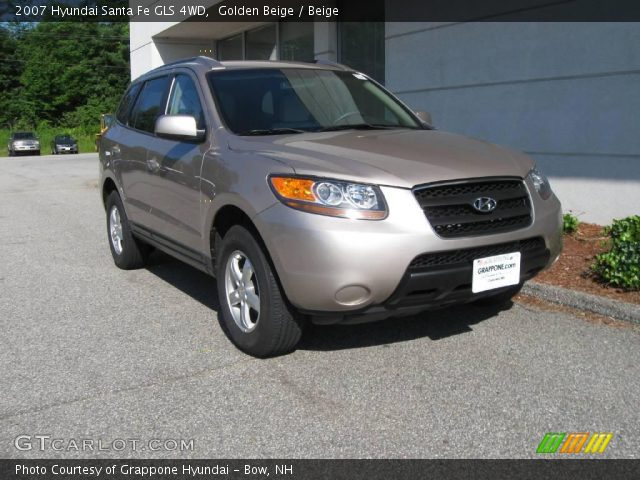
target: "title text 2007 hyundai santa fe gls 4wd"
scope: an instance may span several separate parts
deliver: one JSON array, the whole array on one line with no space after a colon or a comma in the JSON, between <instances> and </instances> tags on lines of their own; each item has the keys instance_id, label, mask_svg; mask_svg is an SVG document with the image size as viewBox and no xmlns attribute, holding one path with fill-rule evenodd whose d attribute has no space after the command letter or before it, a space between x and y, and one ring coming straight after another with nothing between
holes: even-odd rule
<instances>
[{"instance_id":1,"label":"title text 2007 hyundai santa fe gls 4wd","mask_svg":"<svg viewBox=\"0 0 640 480\"><path fill-rule=\"evenodd\" d=\"M118 268L129 269L143 267L152 246L216 277L220 307L218 317L227 336L243 351L262 357L292 351L299 340L305 320L323 324L367 322L465 302L507 302L526 281L551 264L561 251L561 208L548 183L528 156L474 139L435 130L380 85L363 74L340 65L275 62L220 62L199 56L155 69L131 83L116 113L117 120L103 136L100 152L101 181L111 253Z\"/></svg>"}]
</instances>

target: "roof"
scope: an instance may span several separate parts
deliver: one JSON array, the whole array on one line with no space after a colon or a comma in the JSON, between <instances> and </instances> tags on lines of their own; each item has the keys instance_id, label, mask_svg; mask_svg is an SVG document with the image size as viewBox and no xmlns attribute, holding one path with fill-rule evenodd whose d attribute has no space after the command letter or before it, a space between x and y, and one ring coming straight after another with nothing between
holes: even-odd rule
<instances>
[{"instance_id":1,"label":"roof","mask_svg":"<svg viewBox=\"0 0 640 480\"><path fill-rule=\"evenodd\" d=\"M322 60L318 60L312 63L285 61L261 60L233 61L227 61L221 62L213 58L204 56L196 56L198 57L187 58L161 66L144 74L135 81L141 80L155 73L179 67L187 67L197 71L205 72L210 70L262 68L303 68L307 69L338 70L352 70L348 67L340 64Z\"/></svg>"},{"instance_id":2,"label":"roof","mask_svg":"<svg viewBox=\"0 0 640 480\"><path fill-rule=\"evenodd\" d=\"M232 61L220 62L220 64L226 68L231 69L256 68L289 68L293 67L311 69L334 70L350 70L349 68L336 63L319 61L311 63L304 62L282 61L265 60L259 61L250 60L248 61Z\"/></svg>"}]
</instances>

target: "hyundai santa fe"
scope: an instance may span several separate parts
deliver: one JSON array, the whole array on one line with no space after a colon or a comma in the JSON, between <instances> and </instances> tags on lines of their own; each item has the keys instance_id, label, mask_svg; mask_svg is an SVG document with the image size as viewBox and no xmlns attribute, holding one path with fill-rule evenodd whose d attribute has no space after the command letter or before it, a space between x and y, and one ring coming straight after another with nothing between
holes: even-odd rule
<instances>
[{"instance_id":1,"label":"hyundai santa fe","mask_svg":"<svg viewBox=\"0 0 640 480\"><path fill-rule=\"evenodd\" d=\"M226 335L240 349L260 358L293 351L306 324L357 323L413 314L458 303L505 303L517 294L523 283L554 262L561 250L561 206L545 177L528 156L489 143L434 129L425 113L417 114L368 76L339 64L256 61L220 62L203 56L159 67L132 82L121 101L114 124L102 136L100 154L102 196L106 212L108 241L115 264L122 269L142 268L155 247L217 278L218 319Z\"/></svg>"}]
</instances>

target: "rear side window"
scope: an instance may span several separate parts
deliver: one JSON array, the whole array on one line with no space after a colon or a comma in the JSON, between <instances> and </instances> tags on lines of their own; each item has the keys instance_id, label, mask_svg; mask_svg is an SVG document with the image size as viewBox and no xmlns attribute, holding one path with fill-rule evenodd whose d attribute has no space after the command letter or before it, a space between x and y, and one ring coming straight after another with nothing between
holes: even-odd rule
<instances>
[{"instance_id":1,"label":"rear side window","mask_svg":"<svg viewBox=\"0 0 640 480\"><path fill-rule=\"evenodd\" d=\"M205 124L204 113L195 84L191 78L186 75L178 75L175 78L171 94L169 101L167 114L172 115L189 115L195 117L197 124L197 128L201 130L205 128Z\"/></svg>"},{"instance_id":2,"label":"rear side window","mask_svg":"<svg viewBox=\"0 0 640 480\"><path fill-rule=\"evenodd\" d=\"M164 102L168 85L168 76L146 81L131 112L129 125L140 130L153 133L155 128L155 122L158 116L164 112Z\"/></svg>"},{"instance_id":3,"label":"rear side window","mask_svg":"<svg viewBox=\"0 0 640 480\"><path fill-rule=\"evenodd\" d=\"M130 87L123 97L117 111L116 116L119 121L124 124L127 124L127 119L129 111L140 89L141 84L135 84L130 86Z\"/></svg>"}]
</instances>

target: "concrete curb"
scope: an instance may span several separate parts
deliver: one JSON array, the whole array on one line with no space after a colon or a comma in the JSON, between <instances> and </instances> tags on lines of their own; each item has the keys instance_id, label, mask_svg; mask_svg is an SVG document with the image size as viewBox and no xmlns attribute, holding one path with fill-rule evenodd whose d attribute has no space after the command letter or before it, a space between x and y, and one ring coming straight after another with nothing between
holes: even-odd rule
<instances>
[{"instance_id":1,"label":"concrete curb","mask_svg":"<svg viewBox=\"0 0 640 480\"><path fill-rule=\"evenodd\" d=\"M640 306L599 296L568 289L561 287L535 282L527 282L522 289L522 293L540 298L546 301L581 310L587 311L621 320L640 324Z\"/></svg>"}]
</instances>

